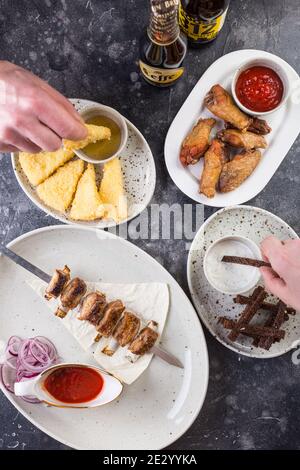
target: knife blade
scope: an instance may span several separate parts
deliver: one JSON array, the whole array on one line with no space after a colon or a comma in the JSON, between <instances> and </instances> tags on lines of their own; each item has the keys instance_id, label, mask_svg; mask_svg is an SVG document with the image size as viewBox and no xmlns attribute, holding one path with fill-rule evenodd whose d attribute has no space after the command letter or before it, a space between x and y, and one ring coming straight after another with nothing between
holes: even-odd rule
<instances>
[{"instance_id":1,"label":"knife blade","mask_svg":"<svg viewBox=\"0 0 300 470\"><path fill-rule=\"evenodd\" d=\"M0 248L0 253L7 257L14 262L36 276L48 284L51 280L51 276L43 271L39 268L15 253L5 246L2 245ZM180 361L172 354L168 352L157 346L154 346L151 351L151 352L159 357L166 362L170 364L183 369L184 367Z\"/></svg>"},{"instance_id":2,"label":"knife blade","mask_svg":"<svg viewBox=\"0 0 300 470\"><path fill-rule=\"evenodd\" d=\"M163 360L171 365L175 366L179 368L184 369L184 367L182 363L172 354L157 346L153 346L151 350L152 353L159 357Z\"/></svg>"},{"instance_id":3,"label":"knife blade","mask_svg":"<svg viewBox=\"0 0 300 470\"><path fill-rule=\"evenodd\" d=\"M1 246L0 251L3 255L7 257L13 261L17 264L47 283L49 283L51 279L51 276L43 271L20 256L15 253L5 246Z\"/></svg>"}]
</instances>

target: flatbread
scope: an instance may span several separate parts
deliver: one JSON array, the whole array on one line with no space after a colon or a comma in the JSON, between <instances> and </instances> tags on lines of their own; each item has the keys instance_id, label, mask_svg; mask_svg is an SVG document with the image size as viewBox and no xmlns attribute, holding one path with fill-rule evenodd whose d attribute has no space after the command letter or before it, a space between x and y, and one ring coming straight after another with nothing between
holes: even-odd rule
<instances>
[{"instance_id":1,"label":"flatbread","mask_svg":"<svg viewBox=\"0 0 300 470\"><path fill-rule=\"evenodd\" d=\"M87 283L88 291L97 290L105 294L108 302L117 299L121 299L128 310L133 312L141 319L144 324L151 320L157 321L159 335L162 334L166 321L169 308L169 289L167 284L163 283L119 284L96 282L94 283ZM125 383L130 384L134 382L146 369L150 364L153 354L148 353L141 357L134 363L130 363L126 358L127 347L123 348L119 347L113 356L107 356L100 351L108 344L109 339L102 338L99 343L95 343L94 339L97 334L96 328L87 321L82 321L77 319L79 311L78 308L71 311L62 319L57 316L57 321L60 321L78 342L84 350L90 352L98 364L107 371L111 373ZM27 282L30 286L41 298L48 306L53 316L58 304L57 299L45 300L44 295L46 284L42 281L38 279L34 279Z\"/></svg>"}]
</instances>

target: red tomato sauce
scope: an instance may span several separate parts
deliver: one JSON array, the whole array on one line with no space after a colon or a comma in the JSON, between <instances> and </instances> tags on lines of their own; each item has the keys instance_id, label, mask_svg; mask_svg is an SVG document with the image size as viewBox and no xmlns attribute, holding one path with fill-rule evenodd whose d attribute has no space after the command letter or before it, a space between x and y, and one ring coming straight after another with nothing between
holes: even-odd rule
<instances>
[{"instance_id":1,"label":"red tomato sauce","mask_svg":"<svg viewBox=\"0 0 300 470\"><path fill-rule=\"evenodd\" d=\"M249 109L256 112L265 112L270 111L276 108L282 100L284 88L282 81L276 72L268 67L260 66L253 66L242 72L238 78L236 85L236 94L240 102Z\"/></svg>"},{"instance_id":2,"label":"red tomato sauce","mask_svg":"<svg viewBox=\"0 0 300 470\"><path fill-rule=\"evenodd\" d=\"M81 403L90 401L97 397L101 391L103 386L103 379L98 372L91 368L80 366L77 367L73 366L66 366L53 371L46 379L44 383L45 389L56 399L62 402L69 403Z\"/></svg>"}]
</instances>

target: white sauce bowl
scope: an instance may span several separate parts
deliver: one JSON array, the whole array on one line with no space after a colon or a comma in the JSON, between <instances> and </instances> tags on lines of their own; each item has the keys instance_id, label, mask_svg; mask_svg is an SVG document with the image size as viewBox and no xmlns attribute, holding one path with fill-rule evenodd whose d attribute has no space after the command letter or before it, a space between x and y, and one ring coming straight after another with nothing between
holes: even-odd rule
<instances>
[{"instance_id":1,"label":"white sauce bowl","mask_svg":"<svg viewBox=\"0 0 300 470\"><path fill-rule=\"evenodd\" d=\"M222 293L232 295L243 294L253 289L260 279L260 272L258 268L248 266L222 262L222 257L226 255L244 257L261 260L261 253L259 247L251 240L247 238L239 236L228 236L215 241L208 249L204 258L204 272L207 279L213 288Z\"/></svg>"}]
</instances>

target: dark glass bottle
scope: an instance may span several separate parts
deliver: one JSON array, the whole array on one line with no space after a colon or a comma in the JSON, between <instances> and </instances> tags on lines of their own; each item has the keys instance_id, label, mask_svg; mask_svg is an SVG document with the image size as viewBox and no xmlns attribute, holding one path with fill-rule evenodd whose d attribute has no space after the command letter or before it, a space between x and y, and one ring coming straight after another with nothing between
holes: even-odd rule
<instances>
[{"instance_id":1,"label":"dark glass bottle","mask_svg":"<svg viewBox=\"0 0 300 470\"><path fill-rule=\"evenodd\" d=\"M200 46L205 43L210 42L216 39L222 28L225 20L230 0L181 0L179 8L179 22L181 29L186 35L191 46Z\"/></svg>"},{"instance_id":2,"label":"dark glass bottle","mask_svg":"<svg viewBox=\"0 0 300 470\"><path fill-rule=\"evenodd\" d=\"M183 62L187 51L187 41L185 36L180 30L178 22L178 12L179 0L150 0L151 12L150 23L146 33L143 36L140 43L140 59L139 64L141 73L144 79L150 84L161 87L166 87L174 84L181 77L184 72Z\"/></svg>"}]
</instances>

